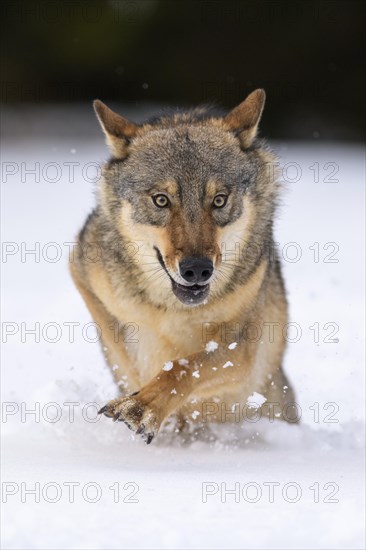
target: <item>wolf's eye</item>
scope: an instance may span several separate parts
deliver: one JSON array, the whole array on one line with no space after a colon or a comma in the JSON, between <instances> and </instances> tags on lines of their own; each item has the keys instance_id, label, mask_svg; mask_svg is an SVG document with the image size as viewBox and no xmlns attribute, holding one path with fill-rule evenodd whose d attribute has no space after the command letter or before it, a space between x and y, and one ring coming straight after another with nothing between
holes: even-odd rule
<instances>
[{"instance_id":1,"label":"wolf's eye","mask_svg":"<svg viewBox=\"0 0 366 550\"><path fill-rule=\"evenodd\" d=\"M152 197L152 199L155 205L160 208L164 208L169 206L170 204L170 202L167 196L163 194L157 194Z\"/></svg>"},{"instance_id":2,"label":"wolf's eye","mask_svg":"<svg viewBox=\"0 0 366 550\"><path fill-rule=\"evenodd\" d=\"M220 194L216 196L213 201L213 206L216 208L221 208L225 206L227 202L228 197L226 195Z\"/></svg>"}]
</instances>

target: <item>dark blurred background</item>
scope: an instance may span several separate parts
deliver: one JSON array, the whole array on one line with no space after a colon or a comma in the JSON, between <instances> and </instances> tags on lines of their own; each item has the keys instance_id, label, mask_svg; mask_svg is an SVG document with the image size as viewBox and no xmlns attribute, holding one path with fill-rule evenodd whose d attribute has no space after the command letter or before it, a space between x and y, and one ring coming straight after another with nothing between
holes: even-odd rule
<instances>
[{"instance_id":1,"label":"dark blurred background","mask_svg":"<svg viewBox=\"0 0 366 550\"><path fill-rule=\"evenodd\" d=\"M3 0L1 4L2 18L2 77L1 98L4 105L12 109L31 104L39 107L46 103L78 104L98 97L114 106L120 102L138 108L147 104L188 106L193 104L213 101L226 109L240 102L253 88L264 87L267 93L267 108L261 132L271 138L287 139L364 140L364 110L365 80L363 68L364 36L364 1L313 1L245 0L241 1L107 0L64 1Z\"/></svg>"}]
</instances>

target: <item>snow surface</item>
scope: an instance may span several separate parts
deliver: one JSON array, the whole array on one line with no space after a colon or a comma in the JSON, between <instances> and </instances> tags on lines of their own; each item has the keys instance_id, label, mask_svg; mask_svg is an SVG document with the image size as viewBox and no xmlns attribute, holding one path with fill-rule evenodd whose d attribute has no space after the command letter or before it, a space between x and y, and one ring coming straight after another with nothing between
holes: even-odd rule
<instances>
[{"instance_id":1,"label":"snow surface","mask_svg":"<svg viewBox=\"0 0 366 550\"><path fill-rule=\"evenodd\" d=\"M309 144L275 145L287 167L287 179L295 179L300 166L300 179L287 185L276 225L276 236L282 250L291 258L301 249L301 257L298 262L283 261L292 319L302 336L288 346L284 368L296 390L302 421L300 426L262 420L208 428L181 437L171 425L148 447L122 424L96 416L96 409L118 393L104 362L89 315L67 272L68 243L72 242L93 203L93 183L83 180L81 169L86 163L101 162L107 155L102 138L76 139L68 138L8 140L1 155L7 171L19 169L17 174L4 178L2 189L2 238L11 254L3 258L3 331L2 374L2 478L3 482L2 547L8 549L113 549L122 548L339 549L364 548L364 357L363 353L364 155L361 146ZM50 171L37 182L32 174L22 178L20 164L33 169L36 163ZM338 163L337 183L326 180L333 167L325 163ZM55 173L47 163L56 163L61 167L60 181L50 182ZM40 257L24 256L24 246L33 249L40 245ZM75 182L70 182L66 162L75 162ZM336 250L337 263L324 263L324 258ZM320 182L314 181L315 163L320 163ZM39 338L25 331L37 327ZM59 246L63 256L52 262ZM37 489L40 500L26 490Z\"/></svg>"}]
</instances>

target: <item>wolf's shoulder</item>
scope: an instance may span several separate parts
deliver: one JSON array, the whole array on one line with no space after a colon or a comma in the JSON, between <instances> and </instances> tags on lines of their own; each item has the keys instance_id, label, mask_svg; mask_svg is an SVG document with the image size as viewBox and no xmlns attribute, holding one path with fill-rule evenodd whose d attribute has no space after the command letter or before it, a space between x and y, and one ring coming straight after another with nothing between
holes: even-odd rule
<instances>
[{"instance_id":1,"label":"wolf's shoulder","mask_svg":"<svg viewBox=\"0 0 366 550\"><path fill-rule=\"evenodd\" d=\"M86 219L84 224L78 234L78 240L79 244L84 245L95 244L103 239L105 235L109 234L111 230L111 225L103 214L99 205L97 205L89 214Z\"/></svg>"}]
</instances>

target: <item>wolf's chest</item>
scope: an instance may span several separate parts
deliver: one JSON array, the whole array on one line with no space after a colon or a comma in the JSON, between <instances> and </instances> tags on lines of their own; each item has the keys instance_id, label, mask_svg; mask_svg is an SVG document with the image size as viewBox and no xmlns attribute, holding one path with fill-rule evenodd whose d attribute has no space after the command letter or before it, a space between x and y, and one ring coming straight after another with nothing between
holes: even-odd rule
<instances>
[{"instance_id":1,"label":"wolf's chest","mask_svg":"<svg viewBox=\"0 0 366 550\"><path fill-rule=\"evenodd\" d=\"M137 330L134 335L133 342L126 342L127 351L132 360L138 367L141 378L149 380L152 376L156 375L166 362L179 358L184 358L203 349L205 344L202 339L202 323L196 321L184 322L176 314L175 316L165 315L158 319L140 318L136 323Z\"/></svg>"}]
</instances>

